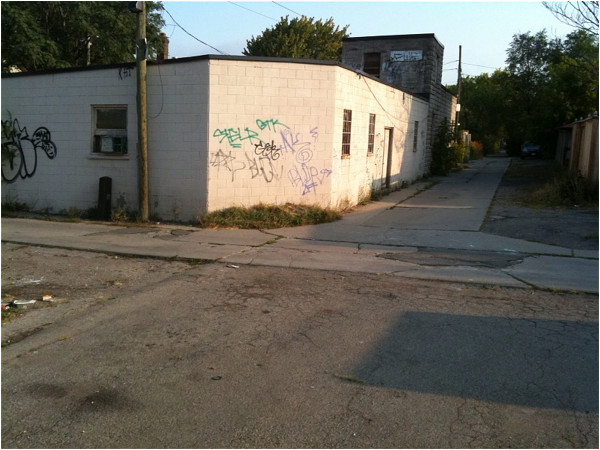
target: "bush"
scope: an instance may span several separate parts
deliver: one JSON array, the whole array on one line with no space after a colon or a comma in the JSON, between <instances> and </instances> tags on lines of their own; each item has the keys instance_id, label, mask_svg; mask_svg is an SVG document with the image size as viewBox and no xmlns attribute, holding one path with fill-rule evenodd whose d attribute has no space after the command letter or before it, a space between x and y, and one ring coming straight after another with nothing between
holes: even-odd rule
<instances>
[{"instance_id":1,"label":"bush","mask_svg":"<svg viewBox=\"0 0 600 450\"><path fill-rule=\"evenodd\" d=\"M470 152L468 146L463 142L458 142L454 141L454 133L446 120L439 127L435 137L432 152L431 174L435 175L444 176L449 174L453 170L460 168L463 163L468 162Z\"/></svg>"},{"instance_id":2,"label":"bush","mask_svg":"<svg viewBox=\"0 0 600 450\"><path fill-rule=\"evenodd\" d=\"M482 142L476 141L472 141L471 144L471 156L470 154L471 159L479 159L483 158L484 154L484 146Z\"/></svg>"},{"instance_id":3,"label":"bush","mask_svg":"<svg viewBox=\"0 0 600 450\"><path fill-rule=\"evenodd\" d=\"M439 127L434 138L432 152L431 173L434 175L439 175L443 176L448 174L452 169L454 162L454 156L450 144L452 140L453 136L447 121L445 119Z\"/></svg>"}]
</instances>

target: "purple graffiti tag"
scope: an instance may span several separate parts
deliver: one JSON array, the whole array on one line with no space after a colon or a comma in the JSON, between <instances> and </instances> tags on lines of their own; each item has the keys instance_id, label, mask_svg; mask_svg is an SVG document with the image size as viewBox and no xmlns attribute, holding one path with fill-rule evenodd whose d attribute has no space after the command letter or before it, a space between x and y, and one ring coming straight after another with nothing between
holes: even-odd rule
<instances>
[{"instance_id":1,"label":"purple graffiti tag","mask_svg":"<svg viewBox=\"0 0 600 450\"><path fill-rule=\"evenodd\" d=\"M300 142L299 133L294 133L290 130L282 130L280 133L282 140L282 148L287 151L289 150L292 153L303 150L312 144L309 142Z\"/></svg>"},{"instance_id":2,"label":"purple graffiti tag","mask_svg":"<svg viewBox=\"0 0 600 450\"><path fill-rule=\"evenodd\" d=\"M308 165L302 162L299 169L297 165L288 171L288 178L293 186L302 186L302 191L301 195L305 195L311 192L316 192L316 188L323 183L325 178L331 175L332 171L328 169L322 169L320 172L317 167Z\"/></svg>"},{"instance_id":3,"label":"purple graffiti tag","mask_svg":"<svg viewBox=\"0 0 600 450\"><path fill-rule=\"evenodd\" d=\"M311 129L310 132L313 139L315 142L318 138L318 127L315 127Z\"/></svg>"}]
</instances>

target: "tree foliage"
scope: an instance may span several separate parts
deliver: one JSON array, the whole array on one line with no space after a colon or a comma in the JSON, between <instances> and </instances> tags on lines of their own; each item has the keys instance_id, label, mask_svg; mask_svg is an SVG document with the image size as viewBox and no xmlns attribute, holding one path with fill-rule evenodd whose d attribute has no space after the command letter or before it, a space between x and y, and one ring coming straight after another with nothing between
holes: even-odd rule
<instances>
[{"instance_id":1,"label":"tree foliage","mask_svg":"<svg viewBox=\"0 0 600 450\"><path fill-rule=\"evenodd\" d=\"M84 1L66 2L42 2L1 2L2 19L1 24L2 70L7 71L11 65L25 71L33 71L57 68L85 66L89 57L91 64L106 64L127 62L135 60L136 15L128 11L127 2L88 2ZM146 2L147 14L147 35L150 58L154 57L163 48L159 30L165 25L160 13L163 5L159 2Z\"/></svg>"},{"instance_id":2,"label":"tree foliage","mask_svg":"<svg viewBox=\"0 0 600 450\"><path fill-rule=\"evenodd\" d=\"M332 18L325 21L317 20L303 16L289 20L287 16L272 28L264 30L262 34L247 41L247 46L242 53L247 56L262 56L328 60L341 60L342 39L348 36L346 26L341 29L335 25Z\"/></svg>"},{"instance_id":3,"label":"tree foliage","mask_svg":"<svg viewBox=\"0 0 600 450\"><path fill-rule=\"evenodd\" d=\"M593 113L598 107L598 36L578 29L570 34L563 40L548 38L545 31L515 35L507 51L506 69L497 71L490 76L486 74L463 79L461 101L463 107L461 124L470 131L474 139L483 142L485 152L495 151L501 141L507 141L509 154L518 154L521 144L527 140L540 144L547 156L553 155L557 131L560 126Z\"/></svg>"}]
</instances>

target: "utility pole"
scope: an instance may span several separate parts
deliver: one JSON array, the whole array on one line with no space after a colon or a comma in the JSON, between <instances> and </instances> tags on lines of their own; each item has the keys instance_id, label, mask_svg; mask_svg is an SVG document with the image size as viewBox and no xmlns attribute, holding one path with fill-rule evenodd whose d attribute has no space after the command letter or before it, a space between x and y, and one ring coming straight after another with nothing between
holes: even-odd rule
<instances>
[{"instance_id":1,"label":"utility pole","mask_svg":"<svg viewBox=\"0 0 600 450\"><path fill-rule=\"evenodd\" d=\"M129 2L129 9L137 14L136 53L137 93L137 120L139 163L139 205L141 220L148 221L149 217L148 147L147 120L147 101L146 78L147 43L146 36L146 15L145 2L142 1L138 2Z\"/></svg>"},{"instance_id":2,"label":"utility pole","mask_svg":"<svg viewBox=\"0 0 600 450\"><path fill-rule=\"evenodd\" d=\"M459 45L459 52L458 69L457 92L457 104L455 122L455 126L456 138L459 139L459 127L460 123L459 121L460 117L461 101L461 90L462 68L462 47L463 46Z\"/></svg>"}]
</instances>

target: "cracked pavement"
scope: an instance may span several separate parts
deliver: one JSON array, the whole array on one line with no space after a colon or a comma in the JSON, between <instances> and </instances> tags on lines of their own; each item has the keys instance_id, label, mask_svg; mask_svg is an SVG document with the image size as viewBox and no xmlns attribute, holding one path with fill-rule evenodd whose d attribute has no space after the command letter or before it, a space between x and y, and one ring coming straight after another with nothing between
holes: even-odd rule
<instances>
[{"instance_id":1,"label":"cracked pavement","mask_svg":"<svg viewBox=\"0 0 600 450\"><path fill-rule=\"evenodd\" d=\"M574 213L564 247L537 235L536 243L511 234L530 235L547 216L531 216L517 227L505 204L489 207L491 189L465 189L493 176L499 182L503 161L485 161L474 169L423 190L400 191L346 216L341 223L265 232L254 230L197 230L184 226L116 227L104 224L69 224L17 219L2 220L2 298L26 299L52 295L52 302L37 302L2 327L2 446L6 448L456 448L598 448L598 242L577 235L571 226L593 217L582 210ZM553 228L552 240L565 238ZM419 220L433 224L421 230ZM501 224L508 224L508 232L501 234ZM478 205L467 209L466 200Z\"/></svg>"},{"instance_id":2,"label":"cracked pavement","mask_svg":"<svg viewBox=\"0 0 600 450\"><path fill-rule=\"evenodd\" d=\"M170 447L205 448L356 448L515 447L598 448L598 306L597 295L439 281L424 282L390 275L254 266L229 267L224 263L201 263L147 258L119 257L97 253L3 243L2 248L2 293L24 298L53 294L55 303L24 311L23 316L2 326L2 446L7 448Z\"/></svg>"}]
</instances>

